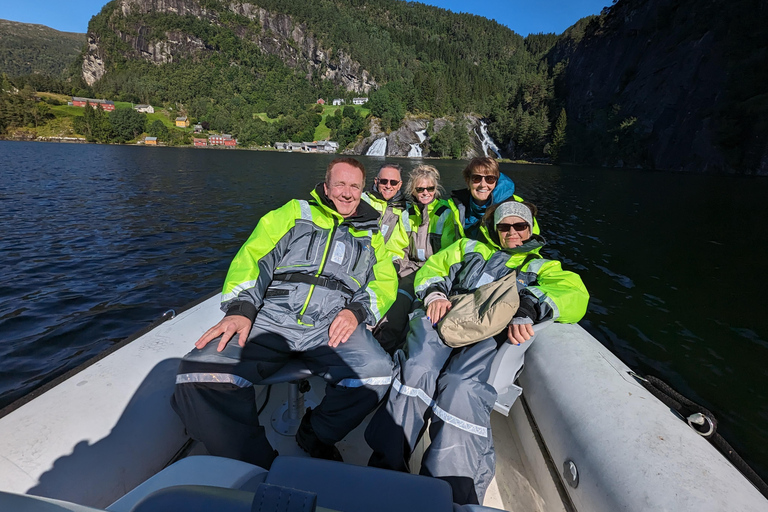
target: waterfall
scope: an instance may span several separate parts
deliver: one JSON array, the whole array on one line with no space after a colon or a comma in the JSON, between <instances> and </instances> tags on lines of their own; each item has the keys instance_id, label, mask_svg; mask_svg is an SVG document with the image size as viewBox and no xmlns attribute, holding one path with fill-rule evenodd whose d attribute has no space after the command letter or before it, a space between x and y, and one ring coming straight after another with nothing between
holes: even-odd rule
<instances>
[{"instance_id":1,"label":"waterfall","mask_svg":"<svg viewBox=\"0 0 768 512\"><path fill-rule=\"evenodd\" d=\"M480 130L482 137L476 134L482 145L485 156L489 156L489 148L496 154L497 158L501 158L499 150L497 146L493 140L488 134L487 129L487 125L484 121L480 121Z\"/></svg>"},{"instance_id":2,"label":"waterfall","mask_svg":"<svg viewBox=\"0 0 768 512\"><path fill-rule=\"evenodd\" d=\"M369 148L365 156L386 156L387 142L386 136L376 140Z\"/></svg>"},{"instance_id":3,"label":"waterfall","mask_svg":"<svg viewBox=\"0 0 768 512\"><path fill-rule=\"evenodd\" d=\"M420 130L415 132L414 132L417 136L419 140L419 143L410 144L411 149L409 150L408 157L423 157L422 149L419 144L423 143L426 139L426 130Z\"/></svg>"}]
</instances>

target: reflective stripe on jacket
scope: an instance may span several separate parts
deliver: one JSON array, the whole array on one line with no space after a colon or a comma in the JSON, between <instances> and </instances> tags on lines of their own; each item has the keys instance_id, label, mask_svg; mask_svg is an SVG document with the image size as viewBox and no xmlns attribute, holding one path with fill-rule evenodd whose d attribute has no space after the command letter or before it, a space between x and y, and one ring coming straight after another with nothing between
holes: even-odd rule
<instances>
[{"instance_id":1,"label":"reflective stripe on jacket","mask_svg":"<svg viewBox=\"0 0 768 512\"><path fill-rule=\"evenodd\" d=\"M519 293L532 299L538 310L537 323L551 318L563 323L574 323L581 319L586 311L589 295L580 277L576 273L562 270L560 262L543 258L537 253L545 243L542 237L535 236L522 246L509 250L503 250L491 242L484 243L464 238L429 258L415 276L415 290L417 297L423 300L429 293L440 292L447 296L471 292L483 285L494 281L520 267L517 278Z\"/></svg>"},{"instance_id":2,"label":"reflective stripe on jacket","mask_svg":"<svg viewBox=\"0 0 768 512\"><path fill-rule=\"evenodd\" d=\"M226 277L222 295L222 309L226 311L235 304L246 302L278 324L311 326L331 322L339 310L346 308L352 310L361 321L374 326L385 313L394 300L397 292L397 277L378 225L378 214L362 200L355 216L345 219L333 208L330 200L323 201L322 183L311 193L314 199L309 201L293 200L262 217L252 234L233 259ZM341 284L336 289L303 282L281 281L280 277L293 273L326 278Z\"/></svg>"}]
</instances>

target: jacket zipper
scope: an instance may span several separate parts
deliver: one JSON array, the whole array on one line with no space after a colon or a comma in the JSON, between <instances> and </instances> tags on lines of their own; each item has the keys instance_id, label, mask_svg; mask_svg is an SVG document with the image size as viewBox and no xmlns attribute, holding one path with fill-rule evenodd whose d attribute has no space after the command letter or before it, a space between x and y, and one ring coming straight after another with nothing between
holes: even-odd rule
<instances>
[{"instance_id":1,"label":"jacket zipper","mask_svg":"<svg viewBox=\"0 0 768 512\"><path fill-rule=\"evenodd\" d=\"M334 216L333 223L333 227L328 238L324 251L322 260L318 271L315 275L315 277L319 277L322 273L327 263L327 257L336 231L338 226L338 221ZM307 298L300 312L297 321L300 325L308 326L311 327L315 325L304 323L301 319L306 311L313 294L316 285L312 284L310 288Z\"/></svg>"}]
</instances>

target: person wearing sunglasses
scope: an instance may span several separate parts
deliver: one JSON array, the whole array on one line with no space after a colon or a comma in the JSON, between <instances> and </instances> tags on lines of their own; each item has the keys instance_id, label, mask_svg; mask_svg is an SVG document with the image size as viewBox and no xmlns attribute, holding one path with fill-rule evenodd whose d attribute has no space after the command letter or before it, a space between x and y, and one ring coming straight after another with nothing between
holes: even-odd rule
<instances>
[{"instance_id":1,"label":"person wearing sunglasses","mask_svg":"<svg viewBox=\"0 0 768 512\"><path fill-rule=\"evenodd\" d=\"M414 293L413 284L415 273L431 255L452 244L457 239L457 230L454 214L448 201L441 199L440 172L432 165L419 165L411 171L405 190L408 198L408 221L403 223L408 236L408 245L395 262L399 277L399 286L396 300L387 313L374 330L374 336L391 355L404 344L408 323L408 317L412 309Z\"/></svg>"},{"instance_id":2,"label":"person wearing sunglasses","mask_svg":"<svg viewBox=\"0 0 768 512\"><path fill-rule=\"evenodd\" d=\"M382 234L389 247L398 255L402 252L407 242L407 236L401 223L406 210L406 202L401 190L402 186L402 166L392 163L385 163L380 168L371 188L362 195L362 199L379 212L380 216L379 226ZM396 240L390 244L390 240L397 233Z\"/></svg>"},{"instance_id":3,"label":"person wearing sunglasses","mask_svg":"<svg viewBox=\"0 0 768 512\"><path fill-rule=\"evenodd\" d=\"M457 221L460 237L466 237L481 240L480 225L484 214L489 206L500 203L511 198L521 202L524 200L515 195L515 184L510 178L500 172L498 162L490 157L477 157L472 159L463 171L463 177L467 185L467 189L454 190L451 196L452 204ZM539 227L534 218L533 234L539 234Z\"/></svg>"},{"instance_id":4,"label":"person wearing sunglasses","mask_svg":"<svg viewBox=\"0 0 768 512\"><path fill-rule=\"evenodd\" d=\"M405 350L396 351L392 388L385 403L374 415L364 434L373 452L368 465L408 472L412 453L430 421L429 432L431 443L423 455L420 474L444 479L452 486L454 502L460 504L481 504L495 471L495 459L490 418L497 396L496 390L487 382L497 350L504 342L514 345L517 367L504 368L513 376L520 370L536 324L549 320L565 323L578 322L586 312L589 295L578 274L562 269L560 262L543 258L539 253L546 241L540 236L531 233L536 207L511 199L488 209L481 224L487 242L464 238L429 258L415 276L415 293L426 307L416 309L411 317ZM450 296L461 293L471 293L484 284L501 278L516 270L520 306L506 329L494 336L464 347L452 348L444 343L435 326L451 308Z\"/></svg>"}]
</instances>

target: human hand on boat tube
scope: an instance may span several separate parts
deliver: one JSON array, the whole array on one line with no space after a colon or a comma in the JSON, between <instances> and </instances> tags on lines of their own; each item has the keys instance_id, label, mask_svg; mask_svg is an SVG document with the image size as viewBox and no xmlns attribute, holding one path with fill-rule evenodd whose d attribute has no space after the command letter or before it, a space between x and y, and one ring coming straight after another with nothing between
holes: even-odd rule
<instances>
[{"instance_id":1,"label":"human hand on boat tube","mask_svg":"<svg viewBox=\"0 0 768 512\"><path fill-rule=\"evenodd\" d=\"M354 313L348 309L343 309L336 315L329 328L329 346L336 348L340 344L346 342L357 327L358 325L358 321Z\"/></svg>"},{"instance_id":2,"label":"human hand on boat tube","mask_svg":"<svg viewBox=\"0 0 768 512\"><path fill-rule=\"evenodd\" d=\"M518 345L530 339L534 335L533 324L510 324L508 327L508 341L514 345Z\"/></svg>"},{"instance_id":3,"label":"human hand on boat tube","mask_svg":"<svg viewBox=\"0 0 768 512\"><path fill-rule=\"evenodd\" d=\"M235 334L239 335L238 343L242 347L244 347L252 326L252 322L248 317L237 315L225 316L221 321L204 333L202 337L194 344L197 349L201 349L217 337L222 336L218 344L217 351L222 352L227 344Z\"/></svg>"},{"instance_id":4,"label":"human hand on boat tube","mask_svg":"<svg viewBox=\"0 0 768 512\"><path fill-rule=\"evenodd\" d=\"M426 311L428 320L435 326L439 322L452 307L452 303L446 299L438 298L428 303Z\"/></svg>"}]
</instances>

